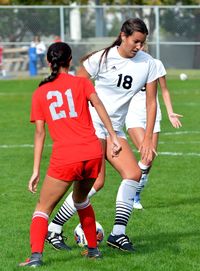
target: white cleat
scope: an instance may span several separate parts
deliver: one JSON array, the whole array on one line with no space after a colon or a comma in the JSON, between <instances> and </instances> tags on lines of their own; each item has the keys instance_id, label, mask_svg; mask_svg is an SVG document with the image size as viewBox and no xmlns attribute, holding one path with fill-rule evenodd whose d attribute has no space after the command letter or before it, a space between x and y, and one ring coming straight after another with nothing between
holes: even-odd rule
<instances>
[{"instance_id":1,"label":"white cleat","mask_svg":"<svg viewBox=\"0 0 200 271\"><path fill-rule=\"evenodd\" d=\"M141 205L140 201L134 201L133 208L134 206L134 209L142 210L143 208L142 203Z\"/></svg>"}]
</instances>

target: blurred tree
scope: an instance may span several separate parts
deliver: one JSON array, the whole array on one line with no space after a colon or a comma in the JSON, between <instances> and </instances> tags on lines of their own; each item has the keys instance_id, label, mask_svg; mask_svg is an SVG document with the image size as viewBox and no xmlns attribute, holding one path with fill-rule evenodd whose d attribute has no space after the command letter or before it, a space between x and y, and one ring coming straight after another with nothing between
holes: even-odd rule
<instances>
[{"instance_id":1,"label":"blurred tree","mask_svg":"<svg viewBox=\"0 0 200 271\"><path fill-rule=\"evenodd\" d=\"M173 0L93 0L93 2L99 5L103 4L112 5L163 5L174 5L178 4L187 5L193 5L200 4L200 0L179 0L181 1ZM92 2L92 0L0 0L0 4L22 5L68 5L74 2L76 2L78 6L79 5L85 5Z\"/></svg>"},{"instance_id":2,"label":"blurred tree","mask_svg":"<svg viewBox=\"0 0 200 271\"><path fill-rule=\"evenodd\" d=\"M10 5L10 2L12 1L8 0L0 0L0 5Z\"/></svg>"},{"instance_id":3,"label":"blurred tree","mask_svg":"<svg viewBox=\"0 0 200 271\"><path fill-rule=\"evenodd\" d=\"M6 41L15 42L19 42L23 41L24 36L30 35L30 40L35 35L39 35L48 36L52 35L59 34L60 29L59 28L60 22L59 13L59 9L48 9L48 16L46 9L20 9L14 8L16 9L0 9L0 19L1 17L0 31L2 38ZM45 18L48 18L48 24L46 23Z\"/></svg>"}]
</instances>

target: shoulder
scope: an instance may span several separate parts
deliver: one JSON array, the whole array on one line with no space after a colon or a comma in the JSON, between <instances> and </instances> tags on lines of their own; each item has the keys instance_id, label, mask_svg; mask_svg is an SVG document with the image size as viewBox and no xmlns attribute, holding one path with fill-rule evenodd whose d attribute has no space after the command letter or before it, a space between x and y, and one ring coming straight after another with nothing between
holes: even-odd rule
<instances>
[{"instance_id":1,"label":"shoulder","mask_svg":"<svg viewBox=\"0 0 200 271\"><path fill-rule=\"evenodd\" d=\"M40 94L47 90L48 86L51 82L48 82L42 85L37 87L33 93Z\"/></svg>"},{"instance_id":2,"label":"shoulder","mask_svg":"<svg viewBox=\"0 0 200 271\"><path fill-rule=\"evenodd\" d=\"M155 62L157 67L164 67L164 66L161 60L157 59L154 59Z\"/></svg>"},{"instance_id":3,"label":"shoulder","mask_svg":"<svg viewBox=\"0 0 200 271\"><path fill-rule=\"evenodd\" d=\"M95 59L99 59L102 55L104 51L105 50L98 50L100 51L96 51L92 53L91 54L86 60Z\"/></svg>"},{"instance_id":4,"label":"shoulder","mask_svg":"<svg viewBox=\"0 0 200 271\"><path fill-rule=\"evenodd\" d=\"M98 60L101 59L102 55L104 59L105 55L105 49L102 49L98 51L93 53L94 54L90 54L92 55L88 58L89 60L91 59L95 60L94 59ZM117 55L117 51L116 48L118 47L111 47L108 52L108 56L110 56Z\"/></svg>"},{"instance_id":5,"label":"shoulder","mask_svg":"<svg viewBox=\"0 0 200 271\"><path fill-rule=\"evenodd\" d=\"M154 59L154 62L155 60L157 70L159 77L161 77L167 74L166 70L161 60L157 59Z\"/></svg>"},{"instance_id":6,"label":"shoulder","mask_svg":"<svg viewBox=\"0 0 200 271\"><path fill-rule=\"evenodd\" d=\"M58 79L62 80L59 82L62 82L67 81L71 83L69 84L76 86L82 84L84 84L88 79L84 77L79 76L71 74L72 73L64 73L60 75Z\"/></svg>"},{"instance_id":7,"label":"shoulder","mask_svg":"<svg viewBox=\"0 0 200 271\"><path fill-rule=\"evenodd\" d=\"M37 100L41 98L43 90L44 90L44 86L45 85L41 86L35 89L32 94L32 98L33 100Z\"/></svg>"},{"instance_id":8,"label":"shoulder","mask_svg":"<svg viewBox=\"0 0 200 271\"><path fill-rule=\"evenodd\" d=\"M151 55L145 52L140 50L141 51L138 51L136 56L135 57L135 58L143 61L147 61L154 62L155 60Z\"/></svg>"},{"instance_id":9,"label":"shoulder","mask_svg":"<svg viewBox=\"0 0 200 271\"><path fill-rule=\"evenodd\" d=\"M92 85L93 87L93 85L90 79L85 77L77 76L71 76L74 77L74 81L75 79L78 83L79 81L79 84L81 84L85 86L85 85L89 86L87 85Z\"/></svg>"}]
</instances>

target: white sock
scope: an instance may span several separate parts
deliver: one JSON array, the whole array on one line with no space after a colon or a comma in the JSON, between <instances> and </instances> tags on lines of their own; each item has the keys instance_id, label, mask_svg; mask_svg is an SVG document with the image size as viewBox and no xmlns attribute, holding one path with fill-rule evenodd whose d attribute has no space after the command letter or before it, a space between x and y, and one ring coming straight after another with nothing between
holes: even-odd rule
<instances>
[{"instance_id":1,"label":"white sock","mask_svg":"<svg viewBox=\"0 0 200 271\"><path fill-rule=\"evenodd\" d=\"M149 165L145 165L140 161L139 160L138 164L141 170L145 170L149 168L151 166Z\"/></svg>"},{"instance_id":2,"label":"white sock","mask_svg":"<svg viewBox=\"0 0 200 271\"><path fill-rule=\"evenodd\" d=\"M94 187L93 186L88 194L89 199L90 198L95 194L96 194L97 191L96 191Z\"/></svg>"},{"instance_id":3,"label":"white sock","mask_svg":"<svg viewBox=\"0 0 200 271\"><path fill-rule=\"evenodd\" d=\"M48 231L54 232L58 234L60 234L62 231L62 226L59 225L52 222L48 225Z\"/></svg>"}]
</instances>

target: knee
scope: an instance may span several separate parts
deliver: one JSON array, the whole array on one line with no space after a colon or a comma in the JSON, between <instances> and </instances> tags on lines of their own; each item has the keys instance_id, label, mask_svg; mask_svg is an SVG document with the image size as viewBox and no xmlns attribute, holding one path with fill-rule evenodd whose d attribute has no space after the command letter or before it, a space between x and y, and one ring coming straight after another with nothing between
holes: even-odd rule
<instances>
[{"instance_id":1,"label":"knee","mask_svg":"<svg viewBox=\"0 0 200 271\"><path fill-rule=\"evenodd\" d=\"M125 179L129 179L133 180L137 182L139 182L142 176L142 172L140 168L138 166L134 171L129 173L128 175L126 172L125 176L122 176L124 180Z\"/></svg>"},{"instance_id":2,"label":"knee","mask_svg":"<svg viewBox=\"0 0 200 271\"><path fill-rule=\"evenodd\" d=\"M142 176L142 172L140 168L139 167L135 173L135 175L133 179L138 182L139 182Z\"/></svg>"},{"instance_id":3,"label":"knee","mask_svg":"<svg viewBox=\"0 0 200 271\"><path fill-rule=\"evenodd\" d=\"M76 204L74 203L79 204L86 201L87 199L87 195L80 194L76 194L73 190L72 197L74 204L74 205Z\"/></svg>"}]
</instances>

